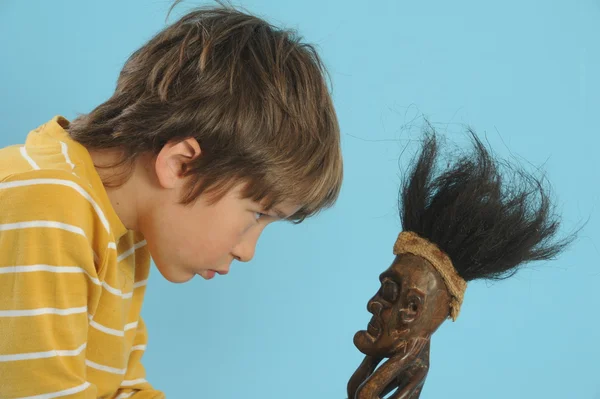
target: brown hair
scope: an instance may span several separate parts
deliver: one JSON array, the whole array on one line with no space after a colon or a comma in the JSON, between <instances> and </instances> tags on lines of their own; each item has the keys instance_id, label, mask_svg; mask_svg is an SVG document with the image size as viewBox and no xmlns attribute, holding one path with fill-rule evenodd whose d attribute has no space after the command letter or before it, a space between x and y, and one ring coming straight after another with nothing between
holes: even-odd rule
<instances>
[{"instance_id":1,"label":"brown hair","mask_svg":"<svg viewBox=\"0 0 600 399\"><path fill-rule=\"evenodd\" d=\"M130 165L143 153L157 154L167 142L194 137L201 145L202 155L190 163L184 173L190 177L188 191L181 203L190 204L203 193L210 194L210 201L216 201L238 182L247 182L244 197L265 203L267 209L285 200L304 206L292 219L299 221L334 203L339 195L343 172L338 122L325 79L326 70L314 47L301 41L294 31L279 29L259 18L226 6L194 9L160 32L131 55L121 72L113 96L90 113L74 120L69 127L70 136L89 149L117 149L123 152L122 162Z\"/></svg>"}]
</instances>

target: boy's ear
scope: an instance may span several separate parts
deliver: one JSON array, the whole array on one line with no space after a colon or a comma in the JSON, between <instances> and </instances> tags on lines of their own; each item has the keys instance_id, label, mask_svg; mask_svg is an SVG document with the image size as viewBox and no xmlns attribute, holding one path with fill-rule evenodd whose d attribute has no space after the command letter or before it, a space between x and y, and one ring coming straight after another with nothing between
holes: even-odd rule
<instances>
[{"instance_id":1,"label":"boy's ear","mask_svg":"<svg viewBox=\"0 0 600 399\"><path fill-rule=\"evenodd\" d=\"M157 177L159 184L164 188L174 188L182 177L187 168L187 164L201 155L201 149L197 140L193 138L187 138L181 141L170 141L161 149L157 156L154 164Z\"/></svg>"}]
</instances>

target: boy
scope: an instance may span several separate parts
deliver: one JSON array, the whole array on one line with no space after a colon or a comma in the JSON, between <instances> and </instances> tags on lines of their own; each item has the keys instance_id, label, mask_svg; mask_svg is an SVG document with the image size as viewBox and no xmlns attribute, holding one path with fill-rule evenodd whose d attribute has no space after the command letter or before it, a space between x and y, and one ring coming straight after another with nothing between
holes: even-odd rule
<instances>
[{"instance_id":1,"label":"boy","mask_svg":"<svg viewBox=\"0 0 600 399\"><path fill-rule=\"evenodd\" d=\"M146 331L140 312L152 257L160 273L171 282L186 282L197 274L206 279L228 272L232 260L250 261L261 230L275 220L300 221L335 203L340 190L342 171L339 130L320 59L312 47L299 41L292 33L268 25L265 21L226 7L194 10L162 31L131 56L121 72L114 95L91 112L70 122L59 115L29 134L25 143L0 150L0 398L164 398L146 380L141 358L146 346Z\"/></svg>"}]
</instances>

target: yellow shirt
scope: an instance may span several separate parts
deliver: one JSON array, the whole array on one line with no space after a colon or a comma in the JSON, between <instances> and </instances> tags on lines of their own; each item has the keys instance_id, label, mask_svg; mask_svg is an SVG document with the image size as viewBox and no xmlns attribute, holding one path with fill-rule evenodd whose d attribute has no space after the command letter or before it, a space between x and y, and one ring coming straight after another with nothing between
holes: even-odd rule
<instances>
[{"instance_id":1,"label":"yellow shirt","mask_svg":"<svg viewBox=\"0 0 600 399\"><path fill-rule=\"evenodd\" d=\"M88 151L78 143L72 140L64 129L69 122L60 116L29 133L25 144L0 149L0 399L25 398L47 399L58 398L115 398L156 399L165 397L147 382L141 360L147 341L146 329L140 314L150 268L150 256L142 235L126 229L113 209Z\"/></svg>"}]
</instances>

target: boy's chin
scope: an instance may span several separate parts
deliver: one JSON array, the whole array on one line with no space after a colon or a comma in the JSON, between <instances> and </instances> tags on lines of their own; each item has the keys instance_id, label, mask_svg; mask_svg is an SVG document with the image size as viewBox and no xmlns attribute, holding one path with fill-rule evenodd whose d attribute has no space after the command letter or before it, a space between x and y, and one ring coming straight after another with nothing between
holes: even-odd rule
<instances>
[{"instance_id":1,"label":"boy's chin","mask_svg":"<svg viewBox=\"0 0 600 399\"><path fill-rule=\"evenodd\" d=\"M162 265L156 264L156 266L162 276L169 282L179 284L187 282L191 280L195 276L195 272L190 272L183 269L178 268L174 267L165 267Z\"/></svg>"}]
</instances>

